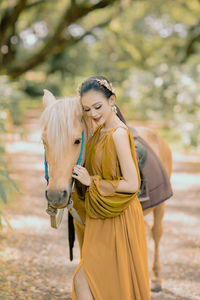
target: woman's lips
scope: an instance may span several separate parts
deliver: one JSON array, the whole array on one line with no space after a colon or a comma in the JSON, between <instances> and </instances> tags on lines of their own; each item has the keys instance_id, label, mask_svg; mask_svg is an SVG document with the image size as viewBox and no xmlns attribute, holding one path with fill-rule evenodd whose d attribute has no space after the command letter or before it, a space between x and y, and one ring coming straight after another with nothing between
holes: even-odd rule
<instances>
[{"instance_id":1,"label":"woman's lips","mask_svg":"<svg viewBox=\"0 0 200 300\"><path fill-rule=\"evenodd\" d=\"M99 122L101 118L101 117L95 119L94 117L94 121L96 122Z\"/></svg>"}]
</instances>

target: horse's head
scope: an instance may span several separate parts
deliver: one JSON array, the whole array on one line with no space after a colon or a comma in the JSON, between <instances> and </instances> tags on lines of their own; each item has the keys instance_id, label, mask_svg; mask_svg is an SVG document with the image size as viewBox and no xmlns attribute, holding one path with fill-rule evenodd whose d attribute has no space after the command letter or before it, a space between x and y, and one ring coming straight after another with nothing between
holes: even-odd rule
<instances>
[{"instance_id":1,"label":"horse's head","mask_svg":"<svg viewBox=\"0 0 200 300\"><path fill-rule=\"evenodd\" d=\"M45 194L49 204L55 208L62 208L66 206L71 192L72 171L73 167L77 162L80 152L81 147L83 126L81 122L82 115L82 111L79 99L77 98L66 98L58 100L48 91L44 89L44 94L43 101L45 108L42 114L41 119L43 130L42 138L45 149L48 166L49 182Z\"/></svg>"}]
</instances>

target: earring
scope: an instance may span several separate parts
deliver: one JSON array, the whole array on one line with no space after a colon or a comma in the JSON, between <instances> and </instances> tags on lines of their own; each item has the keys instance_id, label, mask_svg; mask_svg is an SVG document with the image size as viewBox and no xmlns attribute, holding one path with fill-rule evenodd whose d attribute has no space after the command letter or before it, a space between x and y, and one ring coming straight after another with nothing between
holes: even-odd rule
<instances>
[{"instance_id":1,"label":"earring","mask_svg":"<svg viewBox=\"0 0 200 300\"><path fill-rule=\"evenodd\" d=\"M117 114L117 109L116 105L113 105L112 107L112 111L116 113L114 114Z\"/></svg>"}]
</instances>

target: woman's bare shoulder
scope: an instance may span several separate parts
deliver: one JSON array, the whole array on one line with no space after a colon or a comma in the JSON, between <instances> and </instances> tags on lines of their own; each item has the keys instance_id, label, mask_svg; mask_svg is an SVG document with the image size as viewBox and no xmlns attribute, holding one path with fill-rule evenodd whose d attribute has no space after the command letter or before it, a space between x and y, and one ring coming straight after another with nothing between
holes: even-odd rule
<instances>
[{"instance_id":1,"label":"woman's bare shoulder","mask_svg":"<svg viewBox=\"0 0 200 300\"><path fill-rule=\"evenodd\" d=\"M115 142L116 139L116 141L122 138L126 138L128 135L127 133L128 127L124 125L125 126L121 126L115 129L112 135Z\"/></svg>"}]
</instances>

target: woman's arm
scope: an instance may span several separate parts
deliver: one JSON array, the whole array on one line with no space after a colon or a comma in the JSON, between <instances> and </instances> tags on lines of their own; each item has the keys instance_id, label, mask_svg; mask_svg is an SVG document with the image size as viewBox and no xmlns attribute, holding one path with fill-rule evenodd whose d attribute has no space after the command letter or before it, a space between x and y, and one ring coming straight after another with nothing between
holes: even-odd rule
<instances>
[{"instance_id":1,"label":"woman's arm","mask_svg":"<svg viewBox=\"0 0 200 300\"><path fill-rule=\"evenodd\" d=\"M120 180L116 190L116 192L129 193L134 193L138 190L139 186L138 174L137 173L136 167L133 160L130 147L129 138L126 129L125 129L121 127L117 129L116 129L114 133L113 134L113 140L115 145L118 158L122 174L123 180Z\"/></svg>"}]
</instances>

